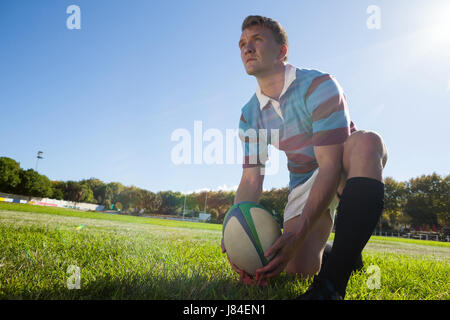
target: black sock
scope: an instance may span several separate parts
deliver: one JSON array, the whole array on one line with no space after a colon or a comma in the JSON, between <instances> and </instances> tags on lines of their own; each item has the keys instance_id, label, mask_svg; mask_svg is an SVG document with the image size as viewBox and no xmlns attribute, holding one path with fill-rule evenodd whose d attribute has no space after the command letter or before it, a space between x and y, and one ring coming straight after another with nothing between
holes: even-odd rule
<instances>
[{"instance_id":1,"label":"black sock","mask_svg":"<svg viewBox=\"0 0 450 320\"><path fill-rule=\"evenodd\" d=\"M322 255L321 269L322 269L326 262L330 253L331 253L332 245L332 244L327 242L325 246L324 251Z\"/></svg>"},{"instance_id":2,"label":"black sock","mask_svg":"<svg viewBox=\"0 0 450 320\"><path fill-rule=\"evenodd\" d=\"M348 281L356 261L372 234L381 215L384 204L384 184L378 180L362 177L355 177L347 180L337 211L335 236L331 252L328 255L327 260L319 274L319 278L326 278L332 282L335 286L337 291L344 297Z\"/></svg>"}]
</instances>

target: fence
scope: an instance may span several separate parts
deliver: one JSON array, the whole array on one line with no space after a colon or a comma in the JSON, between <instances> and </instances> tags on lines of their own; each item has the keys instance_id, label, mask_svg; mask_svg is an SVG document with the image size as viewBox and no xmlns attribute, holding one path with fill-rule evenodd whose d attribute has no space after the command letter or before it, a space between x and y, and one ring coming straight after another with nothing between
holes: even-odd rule
<instances>
[{"instance_id":1,"label":"fence","mask_svg":"<svg viewBox=\"0 0 450 320\"><path fill-rule=\"evenodd\" d=\"M387 232L375 231L373 235L377 236L394 237L412 239L426 240L435 241L450 242L450 237L448 236L440 236L442 235L436 233L412 232L405 233L397 232Z\"/></svg>"},{"instance_id":2,"label":"fence","mask_svg":"<svg viewBox=\"0 0 450 320\"><path fill-rule=\"evenodd\" d=\"M74 202L62 200L51 199L47 198L31 197L19 195L0 193L0 202L20 203L25 204L27 203L36 205L58 207L65 208L69 208L86 211L92 210L93 211L103 211L105 206L95 204Z\"/></svg>"}]
</instances>

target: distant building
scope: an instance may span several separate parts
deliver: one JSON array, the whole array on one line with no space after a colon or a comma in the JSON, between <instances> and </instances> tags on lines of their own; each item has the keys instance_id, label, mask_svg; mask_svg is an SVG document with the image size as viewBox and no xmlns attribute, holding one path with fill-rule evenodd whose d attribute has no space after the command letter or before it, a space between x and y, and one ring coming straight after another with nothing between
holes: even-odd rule
<instances>
[{"instance_id":1,"label":"distant building","mask_svg":"<svg viewBox=\"0 0 450 320\"><path fill-rule=\"evenodd\" d=\"M199 213L199 220L203 221L207 221L210 220L211 214L207 213Z\"/></svg>"}]
</instances>

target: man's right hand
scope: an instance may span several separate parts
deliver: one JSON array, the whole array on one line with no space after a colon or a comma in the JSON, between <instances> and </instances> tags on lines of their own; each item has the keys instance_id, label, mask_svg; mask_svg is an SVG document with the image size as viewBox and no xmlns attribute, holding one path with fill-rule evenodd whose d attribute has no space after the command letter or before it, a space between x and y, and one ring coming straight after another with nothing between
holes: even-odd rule
<instances>
[{"instance_id":1,"label":"man's right hand","mask_svg":"<svg viewBox=\"0 0 450 320\"><path fill-rule=\"evenodd\" d=\"M232 269L240 275L240 278L239 283L245 284L248 285L253 285L257 283L261 286L266 286L267 284L267 280L266 280L259 282L253 279L254 278L243 270L239 269L230 259L226 251L224 244L223 239L221 241L221 245L222 253L226 253L229 262L232 267Z\"/></svg>"}]
</instances>

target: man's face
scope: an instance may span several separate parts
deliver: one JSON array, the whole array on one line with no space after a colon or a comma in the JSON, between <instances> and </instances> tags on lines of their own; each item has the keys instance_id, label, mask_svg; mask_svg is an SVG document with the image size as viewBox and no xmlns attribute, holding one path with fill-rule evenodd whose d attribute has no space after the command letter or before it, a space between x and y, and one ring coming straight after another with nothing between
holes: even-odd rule
<instances>
[{"instance_id":1,"label":"man's face","mask_svg":"<svg viewBox=\"0 0 450 320\"><path fill-rule=\"evenodd\" d=\"M281 61L283 57L282 52L282 46L275 41L273 34L271 30L262 26L254 25L243 30L239 43L239 47L241 52L241 58L247 73L251 75L257 76L269 71Z\"/></svg>"}]
</instances>

